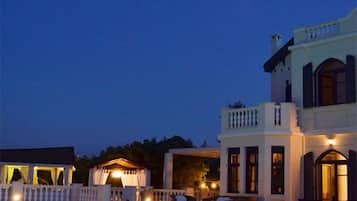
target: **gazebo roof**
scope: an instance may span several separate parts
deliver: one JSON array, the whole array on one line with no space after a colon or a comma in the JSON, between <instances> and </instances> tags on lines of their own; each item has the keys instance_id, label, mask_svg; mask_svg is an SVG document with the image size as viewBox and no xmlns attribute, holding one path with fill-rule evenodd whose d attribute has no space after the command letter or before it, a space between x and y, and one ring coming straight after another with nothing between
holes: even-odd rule
<instances>
[{"instance_id":1,"label":"gazebo roof","mask_svg":"<svg viewBox=\"0 0 357 201\"><path fill-rule=\"evenodd\" d=\"M0 149L0 162L5 163L3 162L22 163L30 163L51 164L55 164L74 165L75 161L74 147L51 147L49 148L44 148L22 149Z\"/></svg>"},{"instance_id":2,"label":"gazebo roof","mask_svg":"<svg viewBox=\"0 0 357 201\"><path fill-rule=\"evenodd\" d=\"M97 165L100 167L108 169L113 169L117 168L124 169L144 169L144 167L137 164L124 158L119 158L117 159L113 159L113 160Z\"/></svg>"}]
</instances>

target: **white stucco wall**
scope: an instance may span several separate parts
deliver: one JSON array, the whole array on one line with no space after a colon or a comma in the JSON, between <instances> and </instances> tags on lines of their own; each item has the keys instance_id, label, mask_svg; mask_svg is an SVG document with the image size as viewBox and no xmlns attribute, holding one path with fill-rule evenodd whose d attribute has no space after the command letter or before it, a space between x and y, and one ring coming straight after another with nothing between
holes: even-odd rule
<instances>
[{"instance_id":1,"label":"white stucco wall","mask_svg":"<svg viewBox=\"0 0 357 201\"><path fill-rule=\"evenodd\" d=\"M315 160L323 153L331 149L334 149L342 153L347 157L349 156L348 154L349 150L352 150L357 151L357 133L345 133L347 134L326 135L309 135L305 137L306 139L306 153L311 152L315 153L314 154L314 160ZM330 139L334 139L336 144L334 145L329 145L328 141L327 140Z\"/></svg>"},{"instance_id":2,"label":"white stucco wall","mask_svg":"<svg viewBox=\"0 0 357 201\"><path fill-rule=\"evenodd\" d=\"M281 102L285 102L285 96L286 82L288 79L290 83L291 81L291 70L290 72L291 58L289 54L285 59L285 62L280 62L271 73L271 100L274 102L280 103Z\"/></svg>"},{"instance_id":3,"label":"white stucco wall","mask_svg":"<svg viewBox=\"0 0 357 201\"><path fill-rule=\"evenodd\" d=\"M332 38L329 38L306 44L299 45L290 47L292 58L291 62L292 84L292 100L296 103L298 107L301 107L303 102L303 78L302 74L303 66L311 62L313 66L314 72L318 66L325 60L329 58L335 58L340 60L346 63L346 56L349 55L357 56L357 33L346 37L341 37L337 36Z\"/></svg>"},{"instance_id":4,"label":"white stucco wall","mask_svg":"<svg viewBox=\"0 0 357 201\"><path fill-rule=\"evenodd\" d=\"M221 139L221 165L220 174L221 182L220 195L242 195L257 196L261 200L270 201L297 200L300 195L300 189L299 185L300 181L300 167L301 157L303 153L304 145L303 135L299 134L273 135L266 134L264 135L257 135L233 137L228 137ZM271 195L271 152L272 146L285 146L285 175L284 188L285 190L284 195ZM246 158L246 148L251 146L259 146L258 165L258 194L245 194L246 166L245 162ZM240 166L241 170L240 185L240 194L235 194L227 193L227 188L228 182L227 178L228 162L228 148L235 148L240 147Z\"/></svg>"}]
</instances>

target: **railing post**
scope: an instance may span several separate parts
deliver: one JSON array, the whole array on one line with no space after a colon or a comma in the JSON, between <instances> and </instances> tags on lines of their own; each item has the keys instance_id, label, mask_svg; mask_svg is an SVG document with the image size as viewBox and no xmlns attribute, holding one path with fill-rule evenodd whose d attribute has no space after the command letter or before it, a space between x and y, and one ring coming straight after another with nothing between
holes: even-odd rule
<instances>
[{"instance_id":1,"label":"railing post","mask_svg":"<svg viewBox=\"0 0 357 201\"><path fill-rule=\"evenodd\" d=\"M270 103L266 103L260 104L259 109L258 115L259 123L260 124L259 127L267 130L272 129L274 124L275 114L274 110L275 108L275 103L269 102Z\"/></svg>"},{"instance_id":2,"label":"railing post","mask_svg":"<svg viewBox=\"0 0 357 201\"><path fill-rule=\"evenodd\" d=\"M5 171L5 165L0 165L0 184L6 184Z\"/></svg>"},{"instance_id":3,"label":"railing post","mask_svg":"<svg viewBox=\"0 0 357 201\"><path fill-rule=\"evenodd\" d=\"M222 133L229 128L229 123L230 125L228 114L229 116L229 112L227 108L223 108L221 112L221 131Z\"/></svg>"},{"instance_id":4,"label":"railing post","mask_svg":"<svg viewBox=\"0 0 357 201\"><path fill-rule=\"evenodd\" d=\"M292 130L297 127L297 117L295 105L291 103L281 103L281 114L282 128Z\"/></svg>"},{"instance_id":5,"label":"railing post","mask_svg":"<svg viewBox=\"0 0 357 201\"><path fill-rule=\"evenodd\" d=\"M24 199L24 188L22 183L17 182L14 182L11 184L11 188L10 201L23 201Z\"/></svg>"},{"instance_id":6,"label":"railing post","mask_svg":"<svg viewBox=\"0 0 357 201\"><path fill-rule=\"evenodd\" d=\"M34 169L34 165L32 164L30 165L29 166L29 171L28 175L29 173L28 180L28 184L33 184L34 182L33 183L34 177L34 171L37 171Z\"/></svg>"},{"instance_id":7,"label":"railing post","mask_svg":"<svg viewBox=\"0 0 357 201\"><path fill-rule=\"evenodd\" d=\"M70 187L70 201L79 201L80 192L80 188L84 185L76 183L74 185L73 183Z\"/></svg>"},{"instance_id":8,"label":"railing post","mask_svg":"<svg viewBox=\"0 0 357 201\"><path fill-rule=\"evenodd\" d=\"M129 187L123 188L123 201L136 201L136 187L134 186L127 186Z\"/></svg>"},{"instance_id":9,"label":"railing post","mask_svg":"<svg viewBox=\"0 0 357 201\"><path fill-rule=\"evenodd\" d=\"M98 189L98 201L110 201L111 187L110 185L102 185L97 187Z\"/></svg>"},{"instance_id":10,"label":"railing post","mask_svg":"<svg viewBox=\"0 0 357 201\"><path fill-rule=\"evenodd\" d=\"M165 153L164 158L164 171L163 176L164 174L163 181L164 185L163 185L165 189L172 189L173 175L173 154L171 153Z\"/></svg>"},{"instance_id":11,"label":"railing post","mask_svg":"<svg viewBox=\"0 0 357 201\"><path fill-rule=\"evenodd\" d=\"M153 191L153 187L149 187L145 188L141 195L141 201L145 201L149 200L153 201L154 200Z\"/></svg>"}]
</instances>

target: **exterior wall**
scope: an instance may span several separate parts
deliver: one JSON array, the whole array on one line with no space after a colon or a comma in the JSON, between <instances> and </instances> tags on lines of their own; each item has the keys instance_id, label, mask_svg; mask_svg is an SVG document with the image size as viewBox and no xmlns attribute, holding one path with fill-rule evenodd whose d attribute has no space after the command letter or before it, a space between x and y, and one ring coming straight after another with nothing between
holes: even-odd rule
<instances>
[{"instance_id":1,"label":"exterior wall","mask_svg":"<svg viewBox=\"0 0 357 201\"><path fill-rule=\"evenodd\" d=\"M348 158L349 150L352 150L357 151L357 133L351 133L349 134L337 134L332 136L330 135L314 135L306 136L306 153L311 152L315 153L314 154L314 160L315 160L323 153L331 149L335 149L343 154ZM329 144L327 140L330 139L334 139L335 141L335 145L329 145Z\"/></svg>"},{"instance_id":2,"label":"exterior wall","mask_svg":"<svg viewBox=\"0 0 357 201\"><path fill-rule=\"evenodd\" d=\"M275 103L285 101L285 92L286 80L291 80L292 90L292 100L298 109L298 119L299 123L296 127L296 112L285 112L277 113L274 104L270 103L262 104L258 107L239 109L230 109L222 111L222 128L220 137L221 143L221 168L220 173L221 183L220 194L229 196L256 196L261 200L297 200L304 197L303 187L304 169L303 158L306 153L313 152L315 162L322 153L334 149L349 157L349 150L357 151L357 103L353 103L309 108L303 108L303 67L311 61L314 72L322 62L329 58L337 58L346 64L346 55L353 55L357 59L357 7L346 17L336 21L310 27L294 30L294 45L289 47L290 53L285 60L277 65L271 75L271 98ZM271 195L271 149L273 145L285 147L284 195ZM246 160L246 147L259 146L258 177L258 194L245 194ZM227 193L228 180L227 176L228 166L228 148L237 148L240 147L240 167L241 171L240 180L240 193L236 194ZM283 129L276 125L277 116L281 118L284 126L291 124ZM333 139L335 143L331 146L327 139ZM357 93L357 80L356 82L356 95ZM355 73L357 78L357 69Z\"/></svg>"},{"instance_id":3,"label":"exterior wall","mask_svg":"<svg viewBox=\"0 0 357 201\"><path fill-rule=\"evenodd\" d=\"M319 107L304 109L300 119L302 128L305 134L330 134L350 132L357 132L357 106L356 102L351 104L344 104L328 106L323 107Z\"/></svg>"},{"instance_id":4,"label":"exterior wall","mask_svg":"<svg viewBox=\"0 0 357 201\"><path fill-rule=\"evenodd\" d=\"M291 58L289 54L285 59L285 60L284 64L283 62L279 63L271 73L271 101L274 102L280 103L281 102L285 102L285 97L286 83L287 79L290 83L291 81L291 72L290 70Z\"/></svg>"},{"instance_id":5,"label":"exterior wall","mask_svg":"<svg viewBox=\"0 0 357 201\"><path fill-rule=\"evenodd\" d=\"M221 182L220 195L241 196L257 196L261 200L275 201L292 200L297 200L299 196L300 190L296 184L300 184L300 159L303 153L303 136L300 134L272 135L267 134L263 135L250 135L235 137L227 137L221 139L221 166L220 173ZM285 174L284 187L284 195L271 195L271 152L272 146L285 146L285 161L284 170ZM245 162L246 158L246 146L259 146L258 161L258 194L245 194L246 166ZM228 159L228 148L234 148L236 147L240 147L240 166L241 170L240 181L240 193L238 194L227 193L228 179L227 181Z\"/></svg>"},{"instance_id":6,"label":"exterior wall","mask_svg":"<svg viewBox=\"0 0 357 201\"><path fill-rule=\"evenodd\" d=\"M303 81L302 72L303 66L311 62L313 65L313 70L315 71L319 64L325 60L332 57L340 60L346 63L346 55L352 55L357 56L357 33L356 33L347 37L335 37L321 40L301 45L298 45L290 47L292 58L291 62L292 86L292 98L293 102L297 104L298 107L302 107L303 99Z\"/></svg>"}]
</instances>

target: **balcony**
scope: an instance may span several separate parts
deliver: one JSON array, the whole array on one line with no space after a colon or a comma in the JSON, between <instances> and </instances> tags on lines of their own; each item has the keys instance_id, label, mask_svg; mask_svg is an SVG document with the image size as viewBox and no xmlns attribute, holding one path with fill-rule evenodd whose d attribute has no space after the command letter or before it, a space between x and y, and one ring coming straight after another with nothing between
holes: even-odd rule
<instances>
[{"instance_id":1,"label":"balcony","mask_svg":"<svg viewBox=\"0 0 357 201\"><path fill-rule=\"evenodd\" d=\"M297 116L295 104L291 103L283 103L279 104L271 103L263 103L256 107L243 108L235 109L229 108L225 108L222 110L221 121L221 135L226 135L231 136L240 135L255 134L259 135L266 134L290 134L296 132L301 132L297 124Z\"/></svg>"},{"instance_id":2,"label":"balcony","mask_svg":"<svg viewBox=\"0 0 357 201\"><path fill-rule=\"evenodd\" d=\"M316 41L319 40L333 37L338 35L347 34L351 34L355 33L357 28L355 25L355 21L357 18L357 9L354 9L350 14L343 18L337 20L312 26L309 26L301 28L294 30L294 39L295 45L298 44Z\"/></svg>"},{"instance_id":3,"label":"balcony","mask_svg":"<svg viewBox=\"0 0 357 201\"><path fill-rule=\"evenodd\" d=\"M300 117L299 121L301 124L301 130L306 134L326 134L349 133L357 133L357 103L351 103L349 104L343 104L326 106L316 107L304 109L299 111L299 117Z\"/></svg>"}]
</instances>

